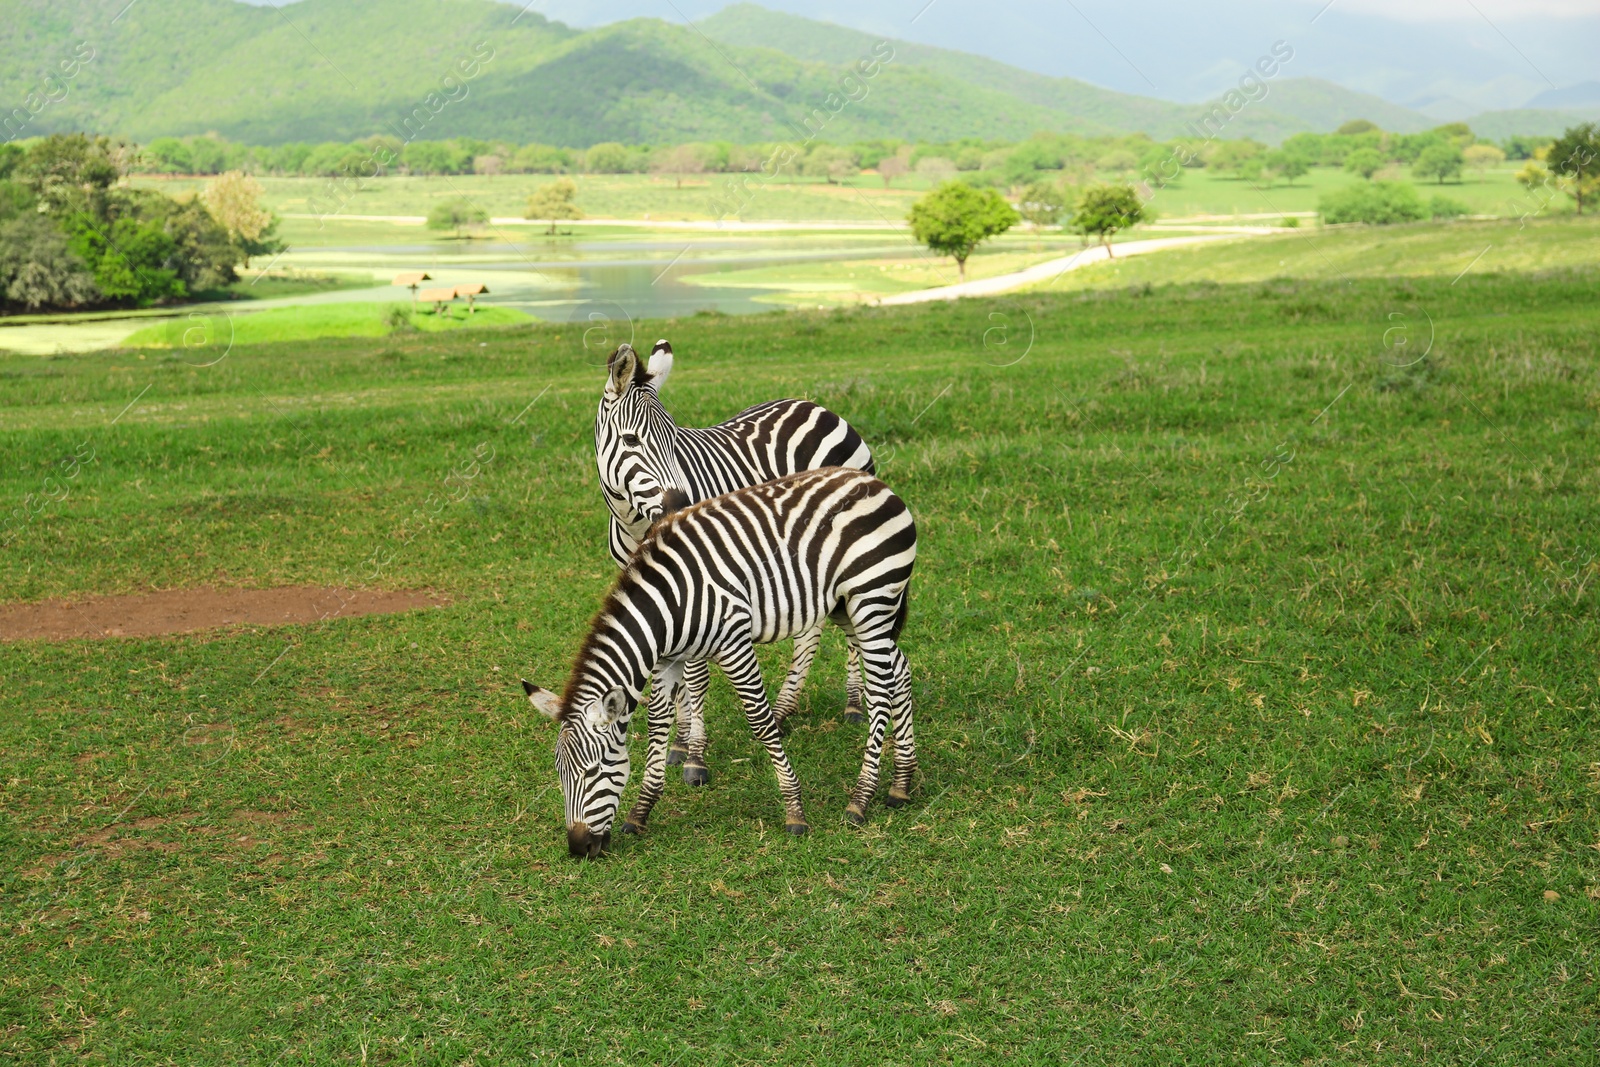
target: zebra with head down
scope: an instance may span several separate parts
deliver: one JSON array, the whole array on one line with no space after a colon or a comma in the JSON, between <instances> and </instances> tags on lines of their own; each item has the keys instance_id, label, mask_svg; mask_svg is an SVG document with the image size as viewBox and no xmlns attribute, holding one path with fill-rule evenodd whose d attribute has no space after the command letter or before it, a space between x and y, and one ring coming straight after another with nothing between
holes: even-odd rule
<instances>
[{"instance_id":1,"label":"zebra with head down","mask_svg":"<svg viewBox=\"0 0 1600 1067\"><path fill-rule=\"evenodd\" d=\"M905 503L875 477L857 470L826 467L726 494L668 515L651 529L622 572L593 621L561 697L523 680L530 703L559 722L555 761L563 792L569 852L593 859L607 847L629 774L628 732L633 712L648 681L651 691L646 769L638 800L623 822L623 832L641 832L664 786L668 736L687 663L717 661L742 699L749 727L772 759L786 811L786 828L795 835L808 831L797 779L784 751L775 714L768 702L754 645L796 637L830 618L844 629L864 668L866 699L871 715L862 769L846 810L847 820L862 824L879 785L879 766L885 737L893 731L893 775L886 803L893 808L906 804L916 763L909 666L897 643L907 617L908 592L916 555L916 525Z\"/></svg>"},{"instance_id":2,"label":"zebra with head down","mask_svg":"<svg viewBox=\"0 0 1600 1067\"><path fill-rule=\"evenodd\" d=\"M610 512L607 546L618 565L624 567L654 521L692 503L794 473L837 465L873 473L872 454L858 433L838 415L808 400L784 399L757 405L716 426L701 428L678 427L658 396L673 366L673 351L667 340L659 340L647 364L625 343L608 360L608 376L595 421L595 446L600 486ZM686 662L677 736L668 755L668 764L684 763L683 780L697 786L710 780L704 759L707 743L702 709L710 675L704 660ZM796 708L800 691L821 641L821 619L815 627L794 636L794 660L773 709L779 724ZM852 644L847 667L847 720L862 721L862 687L857 652Z\"/></svg>"}]
</instances>

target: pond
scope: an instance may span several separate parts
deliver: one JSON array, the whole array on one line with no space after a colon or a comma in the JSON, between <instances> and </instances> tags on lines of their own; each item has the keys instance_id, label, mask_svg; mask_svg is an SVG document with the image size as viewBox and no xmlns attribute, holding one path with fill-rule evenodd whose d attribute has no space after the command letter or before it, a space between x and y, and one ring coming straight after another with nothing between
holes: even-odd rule
<instances>
[{"instance_id":1,"label":"pond","mask_svg":"<svg viewBox=\"0 0 1600 1067\"><path fill-rule=\"evenodd\" d=\"M749 268L905 254L910 237L884 233L761 234L745 236L652 234L454 241L428 241L419 228L394 243L294 247L271 263L271 268L393 277L404 272L424 271L431 276L423 287L483 283L489 291L478 302L518 308L546 321L636 321L683 316L709 310L734 315L773 311L779 306L760 297L785 291L782 286L717 285L708 275ZM83 351L112 347L134 331L161 319L143 318L0 326L0 349L25 352ZM413 298L408 289L384 284L295 297L227 303L230 315L291 306L348 302L404 302ZM182 308L181 315L205 308L197 305Z\"/></svg>"}]
</instances>

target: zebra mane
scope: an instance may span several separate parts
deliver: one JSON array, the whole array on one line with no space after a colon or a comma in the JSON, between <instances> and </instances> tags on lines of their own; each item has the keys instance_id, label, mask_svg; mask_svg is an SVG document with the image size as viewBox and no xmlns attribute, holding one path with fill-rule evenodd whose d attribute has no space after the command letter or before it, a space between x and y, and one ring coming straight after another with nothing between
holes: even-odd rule
<instances>
[{"instance_id":1,"label":"zebra mane","mask_svg":"<svg viewBox=\"0 0 1600 1067\"><path fill-rule=\"evenodd\" d=\"M617 684L630 688L630 679L613 677L617 673L610 665L611 656L602 656L601 651L608 644L601 638L608 628L620 625L613 621L621 605L621 593L637 579L637 573L630 559L630 565L622 570L591 621L584 640L576 656L560 701L561 707L555 721L562 722L577 715L580 697L586 684L598 677L602 687L590 696L598 698ZM642 691L644 681L635 679L638 684L631 685L630 692ZM635 560L645 545L641 544L634 552Z\"/></svg>"}]
</instances>

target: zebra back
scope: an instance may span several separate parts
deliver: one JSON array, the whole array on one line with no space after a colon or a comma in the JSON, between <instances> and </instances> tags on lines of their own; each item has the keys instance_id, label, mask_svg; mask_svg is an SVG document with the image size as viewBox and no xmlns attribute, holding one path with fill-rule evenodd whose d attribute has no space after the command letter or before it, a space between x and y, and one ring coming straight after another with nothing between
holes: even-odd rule
<instances>
[{"instance_id":1,"label":"zebra back","mask_svg":"<svg viewBox=\"0 0 1600 1067\"><path fill-rule=\"evenodd\" d=\"M691 503L801 471L838 466L873 472L872 454L861 436L841 417L821 405L798 399L774 400L748 408L721 424L703 428L680 428L660 402L659 391L671 371L674 357L669 342L658 340L647 365L628 346L624 344L611 356L608 381L596 415L596 458L601 488L611 512L607 544L619 565L625 562L652 523L676 504Z\"/></svg>"}]
</instances>

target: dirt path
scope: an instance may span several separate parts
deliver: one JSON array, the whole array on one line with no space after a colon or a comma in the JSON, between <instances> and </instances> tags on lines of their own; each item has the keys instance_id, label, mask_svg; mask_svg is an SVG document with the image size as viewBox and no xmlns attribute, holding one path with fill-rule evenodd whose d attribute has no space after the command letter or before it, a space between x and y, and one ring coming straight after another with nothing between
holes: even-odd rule
<instances>
[{"instance_id":1,"label":"dirt path","mask_svg":"<svg viewBox=\"0 0 1600 1067\"><path fill-rule=\"evenodd\" d=\"M263 589L216 589L207 587L132 595L93 597L78 601L52 600L0 606L0 641L59 640L157 636L237 625L276 625L312 623L326 619L400 612L445 605L447 599L429 591L355 591L310 586Z\"/></svg>"}]
</instances>

